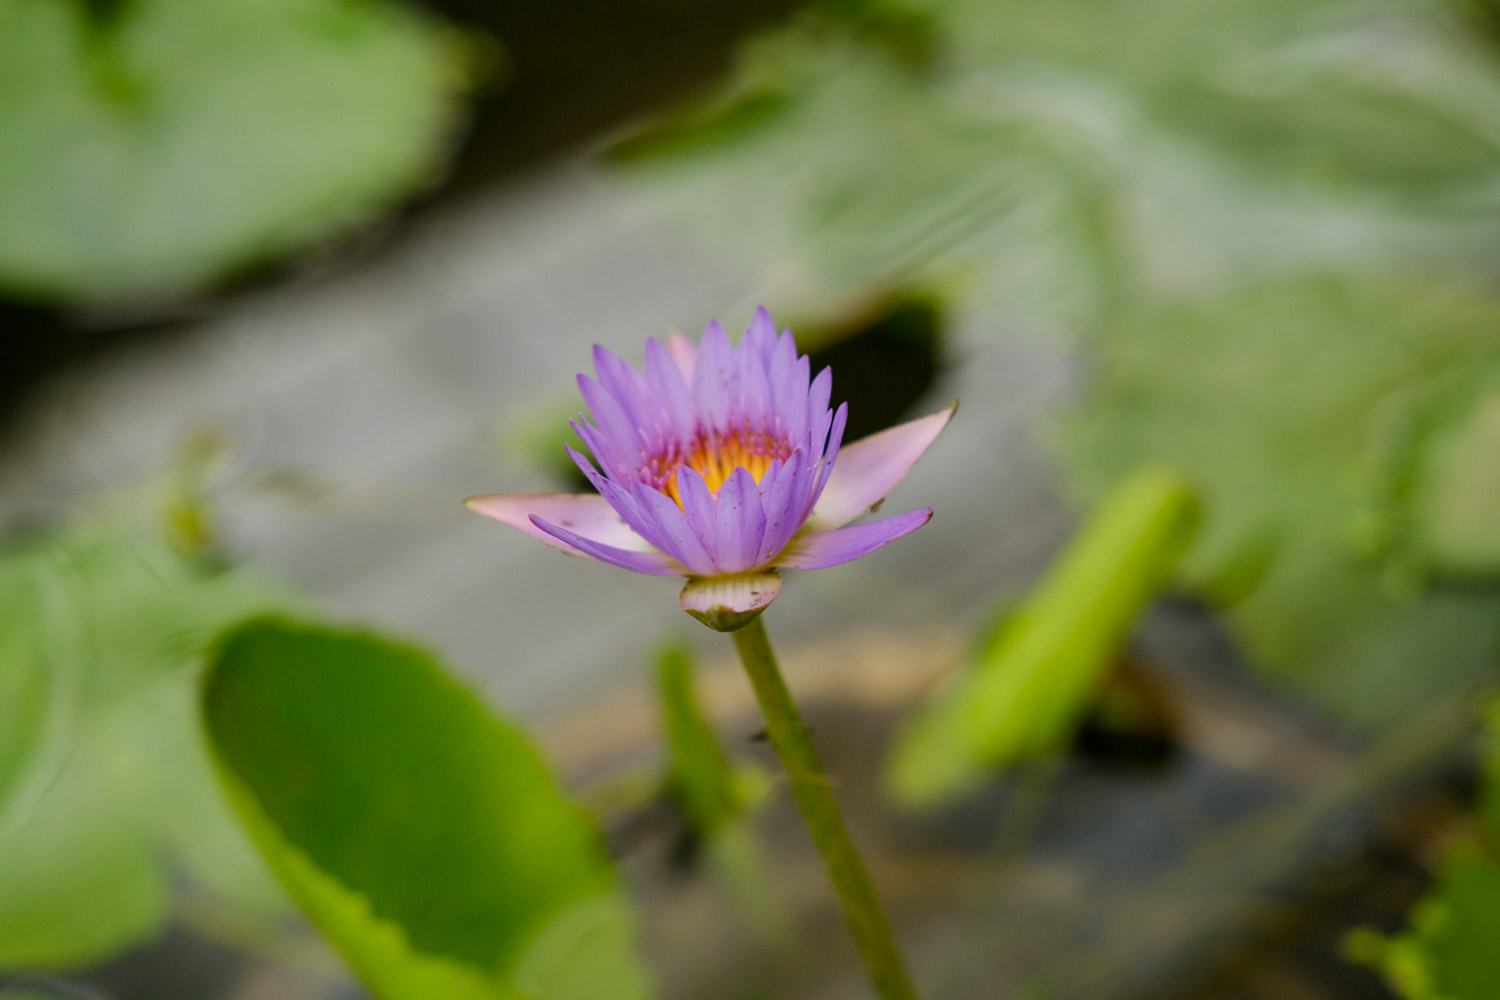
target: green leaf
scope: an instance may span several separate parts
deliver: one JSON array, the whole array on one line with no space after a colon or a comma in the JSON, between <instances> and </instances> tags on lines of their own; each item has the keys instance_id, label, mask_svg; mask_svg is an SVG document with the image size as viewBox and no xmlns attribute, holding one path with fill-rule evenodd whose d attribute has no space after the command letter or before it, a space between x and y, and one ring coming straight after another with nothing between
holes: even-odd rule
<instances>
[{"instance_id":1,"label":"green leaf","mask_svg":"<svg viewBox=\"0 0 1500 1000\"><path fill-rule=\"evenodd\" d=\"M1422 459L1412 502L1412 544L1424 561L1440 572L1460 576L1479 577L1500 575L1500 395L1492 392L1477 400L1454 425L1435 435Z\"/></svg>"},{"instance_id":2,"label":"green leaf","mask_svg":"<svg viewBox=\"0 0 1500 1000\"><path fill-rule=\"evenodd\" d=\"M445 147L459 82L453 40L429 22L385 0L133 0L105 19L80 0L8 0L0 6L0 189L0 286L16 294L49 299L113 299L179 293L239 268L291 251L370 216L428 179Z\"/></svg>"},{"instance_id":3,"label":"green leaf","mask_svg":"<svg viewBox=\"0 0 1500 1000\"><path fill-rule=\"evenodd\" d=\"M670 787L693 827L702 834L714 834L742 815L745 804L734 770L699 705L693 685L691 653L685 646L675 645L663 650L658 658L658 688L670 760Z\"/></svg>"},{"instance_id":4,"label":"green leaf","mask_svg":"<svg viewBox=\"0 0 1500 1000\"><path fill-rule=\"evenodd\" d=\"M25 698L0 700L0 761L22 763L0 825L0 970L65 968L97 962L154 935L168 916L167 865L190 874L190 890L259 915L278 915L284 903L218 794L196 735L193 659L216 631L239 616L284 605L285 599L270 586L239 571L207 571L181 558L160 540L116 527L80 526L0 549L0 681Z\"/></svg>"},{"instance_id":5,"label":"green leaf","mask_svg":"<svg viewBox=\"0 0 1500 1000\"><path fill-rule=\"evenodd\" d=\"M76 710L74 664L63 657L50 655L58 638L45 627L53 618L44 582L36 572L39 554L29 553L0 561L0 704L3 708L3 720L0 724L0 832L17 823L17 817L41 794L61 766L66 753L67 729Z\"/></svg>"},{"instance_id":6,"label":"green leaf","mask_svg":"<svg viewBox=\"0 0 1500 1000\"><path fill-rule=\"evenodd\" d=\"M1389 941L1366 931L1351 938L1352 956L1382 970L1396 991L1408 1000L1492 1000L1500 983L1500 953L1493 946L1500 929L1500 867L1472 846L1454 851L1445 862L1437 884L1414 908L1407 931Z\"/></svg>"},{"instance_id":7,"label":"green leaf","mask_svg":"<svg viewBox=\"0 0 1500 1000\"><path fill-rule=\"evenodd\" d=\"M1484 732L1487 743L1479 805L1480 818L1487 828L1477 841L1461 843L1447 855L1435 884L1412 909L1406 931L1390 939L1366 928L1351 934L1346 945L1351 958L1378 969L1405 1000L1489 1000L1500 987L1500 954L1493 946L1500 929L1500 867L1484 847L1494 845L1500 837L1500 702L1492 699L1486 707Z\"/></svg>"},{"instance_id":8,"label":"green leaf","mask_svg":"<svg viewBox=\"0 0 1500 1000\"><path fill-rule=\"evenodd\" d=\"M115 790L72 767L19 825L0 836L0 968L11 970L43 970L89 964L110 957L124 947L150 938L165 924L170 899L165 879L147 841L133 826L120 824Z\"/></svg>"},{"instance_id":9,"label":"green leaf","mask_svg":"<svg viewBox=\"0 0 1500 1000\"><path fill-rule=\"evenodd\" d=\"M1045 325L1087 329L1107 320L1122 297L1216 287L1227 281L1303 268L1444 267L1480 276L1495 247L1491 191L1500 173L1491 125L1500 109L1500 73L1491 54L1447 4L1432 0L1374 6L1341 0L1057 0L905 0L912 16L931 26L929 55L913 64L866 31L868 19L806 17L749 45L733 77L717 92L623 147L626 175L710 248L769 277L795 274L809 301L856 297L874 287L928 282Z\"/></svg>"},{"instance_id":10,"label":"green leaf","mask_svg":"<svg viewBox=\"0 0 1500 1000\"><path fill-rule=\"evenodd\" d=\"M1133 475L1109 494L1042 581L987 642L976 661L902 730L887 769L887 787L897 799L909 805L927 805L958 793L990 772L1018 759L1053 751L1070 733L1100 679L1150 601L1169 580L1197 525L1198 509L1192 490L1174 473L1150 470Z\"/></svg>"},{"instance_id":11,"label":"green leaf","mask_svg":"<svg viewBox=\"0 0 1500 1000\"><path fill-rule=\"evenodd\" d=\"M1481 788L1479 809L1481 818L1486 825L1490 836L1500 843L1500 699L1491 698L1485 713L1483 732L1485 738L1484 777Z\"/></svg>"},{"instance_id":12,"label":"green leaf","mask_svg":"<svg viewBox=\"0 0 1500 1000\"><path fill-rule=\"evenodd\" d=\"M1259 285L1167 305L1122 312L1100 343L1092 382L1063 429L1060 457L1082 496L1098 496L1119 474L1143 462L1162 462L1182 471L1201 494L1208 516L1185 570L1202 592L1226 605L1229 622L1253 664L1354 725L1377 727L1491 672L1500 625L1500 596L1493 589L1428 587L1390 553L1402 530L1370 518L1387 504L1384 467L1390 427L1420 423L1423 411L1472 396L1500 361L1500 300L1458 285L1388 279L1377 282L1321 277Z\"/></svg>"},{"instance_id":13,"label":"green leaf","mask_svg":"<svg viewBox=\"0 0 1500 1000\"><path fill-rule=\"evenodd\" d=\"M693 680L694 663L690 647L676 643L663 649L658 658L658 688L669 756L668 787L693 831L702 838L710 865L727 886L758 937L771 948L785 951L793 945L790 926L773 892L767 860L751 820L754 808L766 798L772 779L752 762L732 763L704 713Z\"/></svg>"},{"instance_id":14,"label":"green leaf","mask_svg":"<svg viewBox=\"0 0 1500 1000\"><path fill-rule=\"evenodd\" d=\"M531 997L553 1000L645 996L647 981L630 954L630 923L609 864L590 822L564 796L537 753L516 729L498 720L425 653L365 634L329 630L259 618L230 630L215 647L203 688L203 718L222 781L246 826L287 889L384 1000Z\"/></svg>"}]
</instances>

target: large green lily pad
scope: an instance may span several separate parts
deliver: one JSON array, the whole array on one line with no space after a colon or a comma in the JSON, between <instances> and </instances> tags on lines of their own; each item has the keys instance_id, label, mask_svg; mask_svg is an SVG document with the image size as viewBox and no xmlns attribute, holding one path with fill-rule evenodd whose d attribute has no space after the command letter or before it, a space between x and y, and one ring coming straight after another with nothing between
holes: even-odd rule
<instances>
[{"instance_id":1,"label":"large green lily pad","mask_svg":"<svg viewBox=\"0 0 1500 1000\"><path fill-rule=\"evenodd\" d=\"M383 1000L591 1000L604 996L633 1000L647 995L647 981L632 952L630 917L596 832L587 817L565 797L528 739L489 712L425 653L370 635L256 618L229 631L212 654L203 692L204 723L224 785L254 840L291 894Z\"/></svg>"},{"instance_id":2,"label":"large green lily pad","mask_svg":"<svg viewBox=\"0 0 1500 1000\"><path fill-rule=\"evenodd\" d=\"M291 251L370 216L431 178L451 133L459 80L452 36L428 20L385 0L125 0L110 14L93 14L81 0L5 0L0 13L0 288L20 297L58 300L119 300L180 293L248 265Z\"/></svg>"}]
</instances>

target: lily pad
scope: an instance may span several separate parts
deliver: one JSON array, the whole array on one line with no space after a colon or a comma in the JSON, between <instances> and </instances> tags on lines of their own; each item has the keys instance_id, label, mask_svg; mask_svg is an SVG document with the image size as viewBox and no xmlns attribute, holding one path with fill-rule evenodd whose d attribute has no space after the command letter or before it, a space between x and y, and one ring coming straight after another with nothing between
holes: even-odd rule
<instances>
[{"instance_id":1,"label":"lily pad","mask_svg":"<svg viewBox=\"0 0 1500 1000\"><path fill-rule=\"evenodd\" d=\"M53 620L45 583L36 572L42 554L32 552L0 561L0 706L4 706L3 724L0 728L0 831L13 824L45 790L66 756L66 745L76 706L74 665L67 657L55 655L61 637L50 633L44 624Z\"/></svg>"},{"instance_id":2,"label":"lily pad","mask_svg":"<svg viewBox=\"0 0 1500 1000\"><path fill-rule=\"evenodd\" d=\"M453 126L461 77L452 34L407 9L383 0L128 0L106 15L79 0L9 0L0 6L0 221L0 289L31 299L107 301L176 294L298 248L374 215L432 178Z\"/></svg>"},{"instance_id":3,"label":"lily pad","mask_svg":"<svg viewBox=\"0 0 1500 1000\"><path fill-rule=\"evenodd\" d=\"M589 1000L605 995L630 1000L647 995L647 981L631 951L631 920L596 832L584 814L566 799L533 747L518 730L494 717L426 653L373 636L258 618L233 629L217 644L203 688L204 721L223 784L253 838L287 889L383 1000L422 1000L436 996L465 1000Z\"/></svg>"},{"instance_id":4,"label":"lily pad","mask_svg":"<svg viewBox=\"0 0 1500 1000\"><path fill-rule=\"evenodd\" d=\"M0 870L0 971L65 969L103 960L160 932L170 912L168 865L190 875L191 890L249 914L278 915L284 903L218 795L196 734L193 659L219 628L248 613L284 606L286 599L265 582L238 571L209 571L182 559L158 538L122 528L79 526L0 549L0 682L15 699L0 702L0 759L6 767L10 796L0 804Z\"/></svg>"},{"instance_id":5,"label":"lily pad","mask_svg":"<svg viewBox=\"0 0 1500 1000\"><path fill-rule=\"evenodd\" d=\"M80 767L54 786L21 826L0 837L5 864L0 865L0 969L47 970L80 966L107 959L128 945L149 939L162 929L169 912L170 892L158 860L152 856L149 840L135 828L119 826L121 809L115 792L105 785L98 771L86 775Z\"/></svg>"}]
</instances>

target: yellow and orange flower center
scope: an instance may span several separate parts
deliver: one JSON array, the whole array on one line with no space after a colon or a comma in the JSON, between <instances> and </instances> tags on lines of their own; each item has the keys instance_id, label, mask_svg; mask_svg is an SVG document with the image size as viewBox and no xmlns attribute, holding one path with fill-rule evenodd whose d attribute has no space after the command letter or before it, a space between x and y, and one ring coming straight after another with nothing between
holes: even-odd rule
<instances>
[{"instance_id":1,"label":"yellow and orange flower center","mask_svg":"<svg viewBox=\"0 0 1500 1000\"><path fill-rule=\"evenodd\" d=\"M711 433L699 433L687 449L676 446L666 453L653 456L642 471L643 478L682 507L677 481L677 470L685 464L702 475L711 493L715 496L736 468L745 468L758 484L769 470L773 461L786 461L793 449L784 439L763 432L733 430L722 436Z\"/></svg>"}]
</instances>

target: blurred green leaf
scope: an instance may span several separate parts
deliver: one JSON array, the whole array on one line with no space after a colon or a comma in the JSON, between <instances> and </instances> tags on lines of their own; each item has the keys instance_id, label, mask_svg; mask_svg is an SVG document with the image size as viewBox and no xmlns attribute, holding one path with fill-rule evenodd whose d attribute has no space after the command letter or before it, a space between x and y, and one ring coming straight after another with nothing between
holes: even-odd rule
<instances>
[{"instance_id":1,"label":"blurred green leaf","mask_svg":"<svg viewBox=\"0 0 1500 1000\"><path fill-rule=\"evenodd\" d=\"M257 913L276 913L281 898L218 796L196 733L193 659L216 631L235 619L287 603L272 586L239 571L210 572L182 559L158 538L116 527L81 525L0 549L0 679L27 697L0 702L0 761L24 760L25 768L0 821L0 970L64 968L95 962L154 935L168 916L170 898L165 868L170 864L191 874L192 890Z\"/></svg>"},{"instance_id":2,"label":"blurred green leaf","mask_svg":"<svg viewBox=\"0 0 1500 1000\"><path fill-rule=\"evenodd\" d=\"M71 768L21 826L0 836L0 968L27 970L52 969L82 965L106 959L127 946L153 937L167 920L170 899L166 880L146 838L128 820L122 824L119 791L106 785L99 774L85 775ZM164 809L171 803L157 800Z\"/></svg>"},{"instance_id":3,"label":"blurred green leaf","mask_svg":"<svg viewBox=\"0 0 1500 1000\"><path fill-rule=\"evenodd\" d=\"M670 760L669 783L674 795L695 830L706 835L713 835L738 817L745 805L732 767L711 727L702 714L693 686L691 653L685 646L675 645L663 650L658 658L658 688Z\"/></svg>"},{"instance_id":4,"label":"blurred green leaf","mask_svg":"<svg viewBox=\"0 0 1500 1000\"><path fill-rule=\"evenodd\" d=\"M1475 678L1494 664L1498 596L1488 587L1436 587L1447 575L1494 576L1493 435L1479 396L1494 392L1500 307L1486 290L1500 232L1500 60L1459 9L1435 0L1380 5L1347 0L1060 0L904 0L931 27L933 56L915 64L826 17L804 18L750 46L724 91L624 151L626 175L711 246L764 272L772 286L821 302L914 283L950 291L961 329L1012 329L994 316L1019 316L1024 326L1086 333L1096 379L1062 448L1068 474L1091 501L1128 470L1157 461L1181 470L1203 494L1211 517L1190 569L1206 593L1226 606L1252 660L1352 721L1370 726Z\"/></svg>"},{"instance_id":5,"label":"blurred green leaf","mask_svg":"<svg viewBox=\"0 0 1500 1000\"><path fill-rule=\"evenodd\" d=\"M203 689L204 720L222 781L243 821L286 887L377 994L387 1000L530 998L553 1000L644 997L649 987L632 954L630 918L593 827L566 798L529 742L514 728L496 719L427 654L374 637L259 618L230 630L216 646Z\"/></svg>"},{"instance_id":6,"label":"blurred green leaf","mask_svg":"<svg viewBox=\"0 0 1500 1000\"><path fill-rule=\"evenodd\" d=\"M702 838L713 870L724 880L761 941L784 954L794 946L790 926L771 888L774 884L761 843L750 820L770 789L771 779L759 766L747 762L736 767L726 754L699 702L693 679L694 662L689 646L678 644L663 649L658 658L658 689L669 754L668 786L694 833Z\"/></svg>"},{"instance_id":7,"label":"blurred green leaf","mask_svg":"<svg viewBox=\"0 0 1500 1000\"><path fill-rule=\"evenodd\" d=\"M811 301L857 297L873 286L936 282L960 290L965 299L1049 325L1088 328L1107 318L1121 297L1215 287L1228 281L1313 267L1445 266L1477 275L1496 249L1494 188L1500 175L1500 75L1493 56L1453 8L1436 0L1380 5L1339 0L1065 0L1044 4L1007 0L910 0L898 5L927 26L929 56L911 61L868 33L856 10L844 18L806 17L749 45L733 78L715 93L621 147L629 178L711 247Z\"/></svg>"},{"instance_id":8,"label":"blurred green leaf","mask_svg":"<svg viewBox=\"0 0 1500 1000\"><path fill-rule=\"evenodd\" d=\"M1357 282L1332 277L1254 286L1164 307L1122 312L1099 345L1091 384L1063 429L1060 455L1083 496L1097 496L1124 471L1144 462L1163 462L1183 472L1203 498L1208 517L1186 569L1202 592L1228 605L1228 619L1253 663L1352 723L1369 726L1392 720L1493 670L1500 629L1500 594L1491 589L1429 587L1400 559L1388 558L1404 528L1381 521L1389 427L1421 423L1424 412L1478 396L1500 359L1500 300L1461 286L1412 281Z\"/></svg>"},{"instance_id":9,"label":"blurred green leaf","mask_svg":"<svg viewBox=\"0 0 1500 1000\"><path fill-rule=\"evenodd\" d=\"M887 787L898 800L909 805L928 805L958 793L988 773L1019 759L1053 751L1068 737L1099 681L1150 601L1169 580L1196 527L1199 512L1192 492L1176 474L1149 469L1131 476L1108 494L1043 580L990 637L976 660L902 730L887 765Z\"/></svg>"},{"instance_id":10,"label":"blurred green leaf","mask_svg":"<svg viewBox=\"0 0 1500 1000\"><path fill-rule=\"evenodd\" d=\"M429 179L444 152L460 80L454 39L414 12L381 0L132 0L108 19L93 16L81 0L8 0L0 6L0 222L0 288L31 298L101 300L180 293L233 270L283 254L367 218Z\"/></svg>"},{"instance_id":11,"label":"blurred green leaf","mask_svg":"<svg viewBox=\"0 0 1500 1000\"><path fill-rule=\"evenodd\" d=\"M1496 933L1500 928L1500 868L1476 849L1469 847L1456 850L1446 861L1436 886L1413 910L1407 931L1391 940L1369 932L1359 932L1350 939L1351 956L1379 968L1399 994L1408 1000L1492 1000L1500 983L1500 953L1494 946Z\"/></svg>"},{"instance_id":12,"label":"blurred green leaf","mask_svg":"<svg viewBox=\"0 0 1500 1000\"><path fill-rule=\"evenodd\" d=\"M1483 731L1484 739L1484 779L1481 787L1479 808L1481 817L1487 827L1488 835L1500 844L1500 700L1492 697L1485 713Z\"/></svg>"},{"instance_id":13,"label":"blurred green leaf","mask_svg":"<svg viewBox=\"0 0 1500 1000\"><path fill-rule=\"evenodd\" d=\"M1486 750L1479 804L1480 817L1487 827L1479 837L1459 844L1447 856L1435 884L1411 910L1406 931L1391 938L1365 928L1352 932L1346 943L1349 957L1380 970L1399 994L1407 1000L1488 1000L1500 986L1500 954L1493 945L1500 928L1500 865L1494 863L1492 849L1500 840L1500 701L1491 698L1485 713Z\"/></svg>"},{"instance_id":14,"label":"blurred green leaf","mask_svg":"<svg viewBox=\"0 0 1500 1000\"><path fill-rule=\"evenodd\" d=\"M1440 572L1469 577L1500 575L1500 395L1491 391L1465 409L1462 419L1432 437L1421 462L1413 489L1412 512L1412 545L1424 561Z\"/></svg>"},{"instance_id":15,"label":"blurred green leaf","mask_svg":"<svg viewBox=\"0 0 1500 1000\"><path fill-rule=\"evenodd\" d=\"M56 638L43 625L52 618L47 595L35 569L39 554L29 553L0 559L0 706L4 707L3 722L0 726L0 831L15 821L7 818L41 793L62 762L69 723L75 710L73 664L48 655Z\"/></svg>"}]
</instances>

